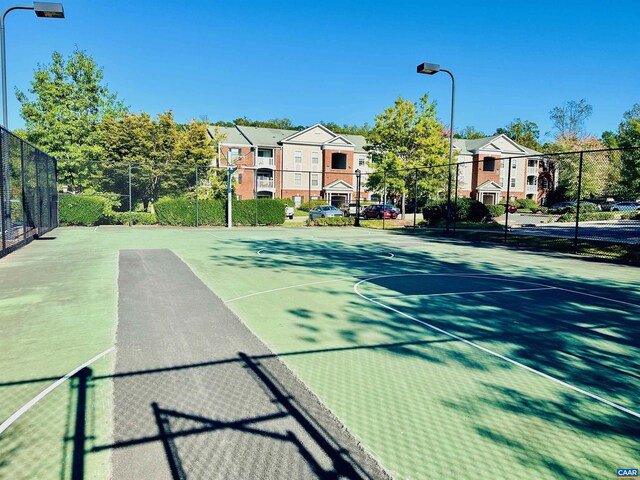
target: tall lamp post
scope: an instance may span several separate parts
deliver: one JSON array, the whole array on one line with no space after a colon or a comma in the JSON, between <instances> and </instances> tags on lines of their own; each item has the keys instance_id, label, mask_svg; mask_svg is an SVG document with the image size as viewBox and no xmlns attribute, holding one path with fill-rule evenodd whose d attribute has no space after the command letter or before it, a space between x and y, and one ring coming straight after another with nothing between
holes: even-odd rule
<instances>
[{"instance_id":1,"label":"tall lamp post","mask_svg":"<svg viewBox=\"0 0 640 480\"><path fill-rule=\"evenodd\" d=\"M355 170L356 177L356 181L357 185L356 192L356 215L355 219L354 226L359 227L360 225L360 197L361 177L361 173L360 169Z\"/></svg>"},{"instance_id":2,"label":"tall lamp post","mask_svg":"<svg viewBox=\"0 0 640 480\"><path fill-rule=\"evenodd\" d=\"M62 3L40 2L34 2L33 5L13 6L6 9L0 18L0 49L2 76L2 90L3 112L3 127L8 130L7 107L7 92L6 69L5 34L5 18L8 13L13 10L33 10L38 17L47 18L64 18L64 11Z\"/></svg>"},{"instance_id":3,"label":"tall lamp post","mask_svg":"<svg viewBox=\"0 0 640 480\"><path fill-rule=\"evenodd\" d=\"M452 85L451 115L450 124L450 137L449 160L448 178L447 199L447 218L446 231L449 232L451 216L451 192L452 182L453 148L454 115L455 91L455 80L453 75L449 70L442 68L437 64L423 63L417 66L417 73L431 75L433 75L441 71L447 73L451 77Z\"/></svg>"}]
</instances>

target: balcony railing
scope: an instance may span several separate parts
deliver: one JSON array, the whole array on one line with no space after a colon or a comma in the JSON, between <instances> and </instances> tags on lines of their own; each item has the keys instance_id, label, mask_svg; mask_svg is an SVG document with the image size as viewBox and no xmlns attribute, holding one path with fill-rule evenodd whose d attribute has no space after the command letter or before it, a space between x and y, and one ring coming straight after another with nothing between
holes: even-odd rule
<instances>
[{"instance_id":1,"label":"balcony railing","mask_svg":"<svg viewBox=\"0 0 640 480\"><path fill-rule=\"evenodd\" d=\"M275 159L272 157L257 157L257 159L255 165L261 167L275 167Z\"/></svg>"},{"instance_id":2,"label":"balcony railing","mask_svg":"<svg viewBox=\"0 0 640 480\"><path fill-rule=\"evenodd\" d=\"M538 189L537 185L533 184L534 185L527 184L526 187L526 193L537 193L537 189Z\"/></svg>"},{"instance_id":3,"label":"balcony railing","mask_svg":"<svg viewBox=\"0 0 640 480\"><path fill-rule=\"evenodd\" d=\"M527 167L527 174L530 175L537 175L538 173L538 167L536 166L531 166Z\"/></svg>"},{"instance_id":4,"label":"balcony railing","mask_svg":"<svg viewBox=\"0 0 640 480\"><path fill-rule=\"evenodd\" d=\"M274 180L272 179L266 178L262 178L258 177L257 180L257 187L262 188L274 188Z\"/></svg>"}]
</instances>

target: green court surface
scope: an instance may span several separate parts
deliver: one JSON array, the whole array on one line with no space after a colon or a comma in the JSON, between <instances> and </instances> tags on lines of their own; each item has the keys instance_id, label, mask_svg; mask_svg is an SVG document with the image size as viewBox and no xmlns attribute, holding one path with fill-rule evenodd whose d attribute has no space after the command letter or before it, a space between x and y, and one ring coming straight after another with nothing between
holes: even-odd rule
<instances>
[{"instance_id":1,"label":"green court surface","mask_svg":"<svg viewBox=\"0 0 640 480\"><path fill-rule=\"evenodd\" d=\"M430 479L563 478L613 478L617 468L637 468L639 463L640 399L640 271L634 266L590 261L582 258L422 238L406 233L352 228L260 228L202 229L102 227L94 228L59 228L48 234L56 239L35 242L0 260L0 423L5 421L51 384L99 354L105 354L90 365L93 379L85 390L77 387L84 379L76 375L45 396L0 434L0 478L107 478L110 450L93 447L111 443L113 348L117 321L118 254L121 249L170 248L308 386L394 478ZM88 405L78 418L78 402Z\"/></svg>"}]
</instances>

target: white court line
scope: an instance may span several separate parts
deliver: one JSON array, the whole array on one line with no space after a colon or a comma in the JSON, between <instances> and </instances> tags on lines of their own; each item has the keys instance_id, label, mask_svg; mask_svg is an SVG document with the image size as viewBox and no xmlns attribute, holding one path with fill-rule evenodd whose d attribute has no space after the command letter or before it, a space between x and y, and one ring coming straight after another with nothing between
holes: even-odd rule
<instances>
[{"instance_id":1,"label":"white court line","mask_svg":"<svg viewBox=\"0 0 640 480\"><path fill-rule=\"evenodd\" d=\"M576 391L625 413L640 418L640 414L597 395L563 381L541 371L535 369L510 358L493 351L476 343L440 328L427 322L418 319L408 314L362 294L358 290L358 286L363 283L380 278L397 277L403 275L381 275L372 277L362 280L355 284L353 288L356 294L362 298L394 312L406 318L421 324L433 330L443 334L505 361L528 371L557 383L572 390ZM428 275L430 274L407 274L406 276Z\"/></svg>"},{"instance_id":2,"label":"white court line","mask_svg":"<svg viewBox=\"0 0 640 480\"><path fill-rule=\"evenodd\" d=\"M382 260L390 258L394 258L396 256L391 252L381 252L387 257L380 260ZM351 260L348 261L353 262L364 262L362 261L368 262L376 259L374 257L373 259ZM256 252L258 256L262 256L262 252L270 250L268 248L264 248L256 251ZM284 254L289 256L292 254L288 253L284 253ZM337 251L336 253L345 253L343 252Z\"/></svg>"},{"instance_id":3,"label":"white court line","mask_svg":"<svg viewBox=\"0 0 640 480\"><path fill-rule=\"evenodd\" d=\"M39 401L52 391L78 372L109 353L115 349L112 347L94 357L70 372L52 384L14 413L0 425L0 435L16 421L20 417L25 413Z\"/></svg>"},{"instance_id":4,"label":"white court line","mask_svg":"<svg viewBox=\"0 0 640 480\"><path fill-rule=\"evenodd\" d=\"M548 290L555 289L555 287L538 287L540 288L518 289L507 289L495 290L475 291L453 292L444 293L428 294L401 295L397 295L378 297L371 298L375 300L380 300L392 298L424 297L449 296L472 294L497 293L523 292L534 291Z\"/></svg>"},{"instance_id":5,"label":"white court line","mask_svg":"<svg viewBox=\"0 0 640 480\"><path fill-rule=\"evenodd\" d=\"M268 290L264 291L256 292L227 300L224 301L224 303L228 303L247 298L254 296L295 288L307 286L341 281L345 281L352 280L353 277L337 278L330 280L300 284Z\"/></svg>"},{"instance_id":6,"label":"white court line","mask_svg":"<svg viewBox=\"0 0 640 480\"><path fill-rule=\"evenodd\" d=\"M99 227L99 225L94 228L94 232L96 232Z\"/></svg>"}]
</instances>

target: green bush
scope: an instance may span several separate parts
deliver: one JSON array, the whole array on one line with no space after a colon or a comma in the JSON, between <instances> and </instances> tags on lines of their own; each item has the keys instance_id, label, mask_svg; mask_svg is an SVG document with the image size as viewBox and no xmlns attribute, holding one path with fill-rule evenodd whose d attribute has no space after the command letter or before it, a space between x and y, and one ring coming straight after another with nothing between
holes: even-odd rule
<instances>
[{"instance_id":1,"label":"green bush","mask_svg":"<svg viewBox=\"0 0 640 480\"><path fill-rule=\"evenodd\" d=\"M537 202L536 201L532 199L525 198L523 199L517 199L516 202L518 206L518 208L530 210L534 212L538 210L539 207Z\"/></svg>"},{"instance_id":2,"label":"green bush","mask_svg":"<svg viewBox=\"0 0 640 480\"><path fill-rule=\"evenodd\" d=\"M59 194L59 220L61 225L71 225L90 226L111 223L112 213L109 200L100 196L87 196Z\"/></svg>"},{"instance_id":3,"label":"green bush","mask_svg":"<svg viewBox=\"0 0 640 480\"><path fill-rule=\"evenodd\" d=\"M248 200L234 200L232 205L233 225L271 225L285 223L285 202L279 199L250 199ZM162 198L154 206L159 224L172 225L195 226L196 222L196 215L195 200L181 197L182 198ZM198 204L198 225L223 225L227 224L226 215L227 204L225 200L200 200Z\"/></svg>"},{"instance_id":4,"label":"green bush","mask_svg":"<svg viewBox=\"0 0 640 480\"><path fill-rule=\"evenodd\" d=\"M328 205L328 201L317 199L319 200L313 200L301 203L301 205L297 208L300 210L307 212L311 209L317 207L315 206L324 205Z\"/></svg>"},{"instance_id":5,"label":"green bush","mask_svg":"<svg viewBox=\"0 0 640 480\"><path fill-rule=\"evenodd\" d=\"M285 201L278 199L252 199L250 200L238 200L234 201L232 207L233 225L270 225L283 224L285 221Z\"/></svg>"},{"instance_id":6,"label":"green bush","mask_svg":"<svg viewBox=\"0 0 640 480\"><path fill-rule=\"evenodd\" d=\"M488 212L489 217L492 218L498 217L505 214L506 209L505 205L499 204L494 204L492 205L487 205L485 206Z\"/></svg>"},{"instance_id":7,"label":"green bush","mask_svg":"<svg viewBox=\"0 0 640 480\"><path fill-rule=\"evenodd\" d=\"M148 212L131 212L131 221L133 225L153 225L158 223L157 219L156 214ZM113 224L122 225L128 225L130 218L129 212L113 212L112 216L111 216Z\"/></svg>"},{"instance_id":8,"label":"green bush","mask_svg":"<svg viewBox=\"0 0 640 480\"><path fill-rule=\"evenodd\" d=\"M476 200L468 198L458 198L452 205L452 217L457 221L462 221L481 222L489 217L489 212L486 206ZM447 203L445 199L427 204L423 210L423 219L431 225L435 224L442 220L445 220L447 215Z\"/></svg>"},{"instance_id":9,"label":"green bush","mask_svg":"<svg viewBox=\"0 0 640 480\"><path fill-rule=\"evenodd\" d=\"M588 212L580 213L579 217L579 221L587 221L608 220L612 220L616 218L615 212L599 212ZM575 222L576 216L575 207L574 211L565 213L558 218L557 222Z\"/></svg>"},{"instance_id":10,"label":"green bush","mask_svg":"<svg viewBox=\"0 0 640 480\"><path fill-rule=\"evenodd\" d=\"M307 219L307 225L322 226L350 226L354 225L355 217L331 217L327 218L318 218L312 221Z\"/></svg>"}]
</instances>

